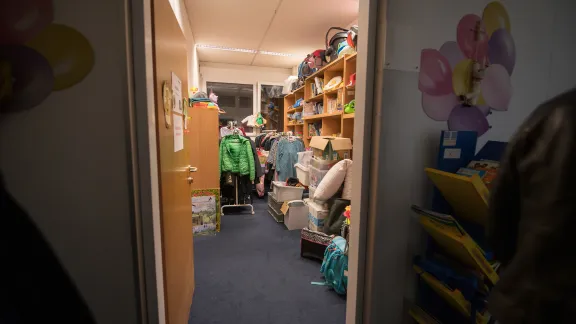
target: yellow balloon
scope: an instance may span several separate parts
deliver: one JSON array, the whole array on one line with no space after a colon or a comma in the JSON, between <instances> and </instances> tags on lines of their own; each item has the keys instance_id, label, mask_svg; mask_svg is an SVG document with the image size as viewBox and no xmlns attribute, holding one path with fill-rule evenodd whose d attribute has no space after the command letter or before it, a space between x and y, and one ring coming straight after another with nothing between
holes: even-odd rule
<instances>
[{"instance_id":1,"label":"yellow balloon","mask_svg":"<svg viewBox=\"0 0 576 324\"><path fill-rule=\"evenodd\" d=\"M472 80L473 66L474 62L470 59L466 59L459 62L454 68L452 76L452 81L454 93L458 96L464 95L471 92L472 86Z\"/></svg>"},{"instance_id":2,"label":"yellow balloon","mask_svg":"<svg viewBox=\"0 0 576 324\"><path fill-rule=\"evenodd\" d=\"M488 4L483 11L483 15L482 19L489 37L494 32L499 29L504 28L509 32L511 32L510 18L507 11L503 5L499 1L495 1Z\"/></svg>"},{"instance_id":3,"label":"yellow balloon","mask_svg":"<svg viewBox=\"0 0 576 324\"><path fill-rule=\"evenodd\" d=\"M94 65L95 57L93 49L88 40L78 31L70 27L59 24L51 24L26 44L40 53L47 59L53 70L55 79L54 90L62 90L71 87L84 79L90 72Z\"/></svg>"},{"instance_id":4,"label":"yellow balloon","mask_svg":"<svg viewBox=\"0 0 576 324\"><path fill-rule=\"evenodd\" d=\"M476 105L481 106L487 105L483 96L482 92L480 92Z\"/></svg>"}]
</instances>

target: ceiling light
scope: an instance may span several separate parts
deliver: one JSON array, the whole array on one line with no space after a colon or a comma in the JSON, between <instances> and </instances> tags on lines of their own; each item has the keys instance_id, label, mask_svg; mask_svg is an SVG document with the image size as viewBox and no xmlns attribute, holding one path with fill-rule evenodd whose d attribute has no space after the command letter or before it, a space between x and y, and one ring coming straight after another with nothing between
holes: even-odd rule
<instances>
[{"instance_id":1,"label":"ceiling light","mask_svg":"<svg viewBox=\"0 0 576 324\"><path fill-rule=\"evenodd\" d=\"M199 48L204 48L221 50L237 52L250 53L254 54L258 53L258 51L250 49L235 48L223 46L212 45L200 44L195 45Z\"/></svg>"},{"instance_id":2,"label":"ceiling light","mask_svg":"<svg viewBox=\"0 0 576 324\"><path fill-rule=\"evenodd\" d=\"M249 53L254 54L272 55L275 56L284 56L286 57L293 56L293 54L276 52L266 51L260 51L252 49L235 48L223 46L214 45L200 44L195 45L199 48L203 48L221 50L237 52Z\"/></svg>"},{"instance_id":3,"label":"ceiling light","mask_svg":"<svg viewBox=\"0 0 576 324\"><path fill-rule=\"evenodd\" d=\"M285 53L276 52L264 51L259 51L259 54L269 55L280 56L284 56L286 57L293 56L293 54Z\"/></svg>"}]
</instances>

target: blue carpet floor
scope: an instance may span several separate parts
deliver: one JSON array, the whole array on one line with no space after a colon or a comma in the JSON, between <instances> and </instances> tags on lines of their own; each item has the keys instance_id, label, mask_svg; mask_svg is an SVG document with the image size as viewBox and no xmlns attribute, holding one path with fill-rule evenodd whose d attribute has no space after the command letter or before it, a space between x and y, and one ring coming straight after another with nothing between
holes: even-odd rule
<instances>
[{"instance_id":1,"label":"blue carpet floor","mask_svg":"<svg viewBox=\"0 0 576 324\"><path fill-rule=\"evenodd\" d=\"M345 323L345 300L327 287L311 285L311 281L323 281L320 272L320 262L300 257L300 230L289 231L281 224L276 223L268 213L265 199L255 201L255 215L245 213L229 214L222 217L221 232L214 236L194 237L195 271L196 286L189 324L316 324L320 323L335 324Z\"/></svg>"}]
</instances>

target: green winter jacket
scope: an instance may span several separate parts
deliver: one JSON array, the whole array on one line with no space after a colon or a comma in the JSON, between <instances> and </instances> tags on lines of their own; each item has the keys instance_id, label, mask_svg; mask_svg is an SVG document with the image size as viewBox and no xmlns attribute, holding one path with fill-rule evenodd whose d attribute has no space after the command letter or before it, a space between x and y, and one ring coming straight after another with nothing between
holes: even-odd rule
<instances>
[{"instance_id":1,"label":"green winter jacket","mask_svg":"<svg viewBox=\"0 0 576 324\"><path fill-rule=\"evenodd\" d=\"M220 147L220 174L223 172L227 172L238 173L242 175L250 175L250 180L254 180L255 174L254 158L251 145L249 140L239 135L228 135L221 140Z\"/></svg>"}]
</instances>

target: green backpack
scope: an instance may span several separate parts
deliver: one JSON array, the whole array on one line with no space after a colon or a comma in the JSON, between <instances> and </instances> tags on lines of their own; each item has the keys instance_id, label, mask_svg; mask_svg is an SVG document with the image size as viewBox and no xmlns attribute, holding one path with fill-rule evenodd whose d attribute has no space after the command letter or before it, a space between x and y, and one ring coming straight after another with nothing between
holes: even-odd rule
<instances>
[{"instance_id":1,"label":"green backpack","mask_svg":"<svg viewBox=\"0 0 576 324\"><path fill-rule=\"evenodd\" d=\"M338 294L346 295L348 277L347 276L348 265L347 246L346 240L342 237L336 236L325 250L323 263L320 270L325 278L325 284L332 287Z\"/></svg>"}]
</instances>

